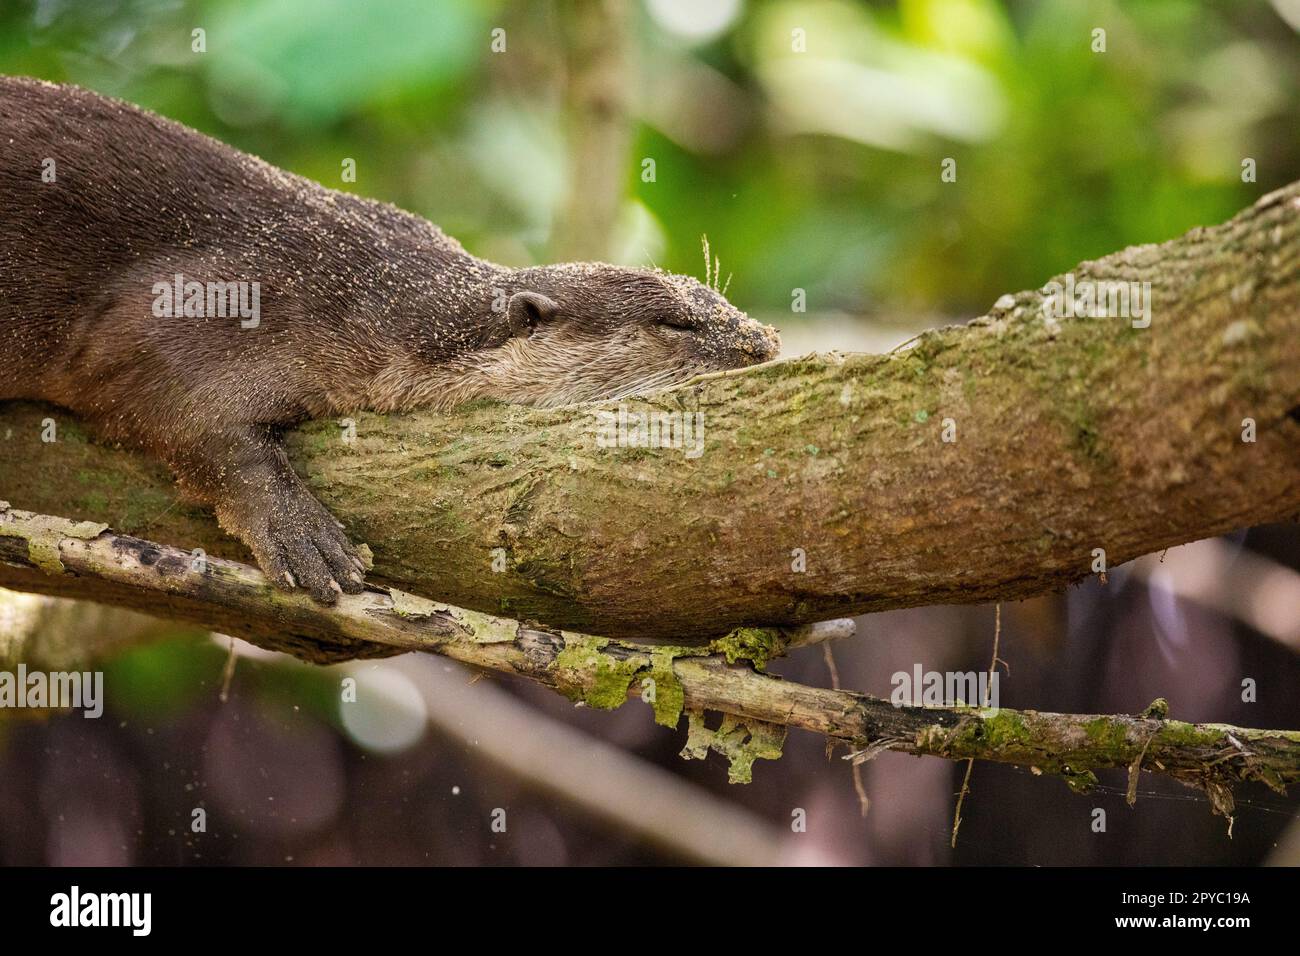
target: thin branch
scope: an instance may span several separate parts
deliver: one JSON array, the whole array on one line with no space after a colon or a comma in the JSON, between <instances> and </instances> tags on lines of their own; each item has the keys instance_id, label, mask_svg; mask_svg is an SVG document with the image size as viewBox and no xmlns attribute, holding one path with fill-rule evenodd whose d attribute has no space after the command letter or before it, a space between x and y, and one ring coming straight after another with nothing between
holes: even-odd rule
<instances>
[{"instance_id":1,"label":"thin branch","mask_svg":"<svg viewBox=\"0 0 1300 956\"><path fill-rule=\"evenodd\" d=\"M855 794L858 800L860 814L864 819L869 812L870 802L864 783L862 762L851 761L851 773ZM837 691L841 690L840 678L832 648L829 643L822 644L824 660L829 673L832 689ZM828 741L827 752L828 759L834 747Z\"/></svg>"},{"instance_id":2,"label":"thin branch","mask_svg":"<svg viewBox=\"0 0 1300 956\"><path fill-rule=\"evenodd\" d=\"M752 723L804 729L853 746L964 760L972 758L1029 766L1037 772L1062 776L1076 789L1089 789L1099 769L1133 766L1140 757L1143 771L1164 774L1206 791L1216 811L1231 814L1233 783L1256 780L1279 790L1300 780L1300 731L1263 730L1169 720L1156 708L1143 715L1072 715L1002 709L895 707L889 701L857 693L804 686L694 648L633 644L543 628L393 591L343 595L334 609L321 608L303 594L276 591L254 567L212 558L197 570L189 552L113 533L96 526L14 510L0 502L0 586L147 608L318 662L387 655L414 650L433 652L475 666L527 678L595 706L610 707L646 693L646 681L656 682L661 704L680 688L679 707L654 711L674 726L681 712L717 711ZM770 635L767 652L780 653L788 646L775 631L748 635L758 643ZM744 650L738 643L722 641L713 646L720 651Z\"/></svg>"},{"instance_id":3,"label":"thin branch","mask_svg":"<svg viewBox=\"0 0 1300 956\"><path fill-rule=\"evenodd\" d=\"M995 623L992 654L987 674L988 678L982 702L986 709L990 704L990 696L994 683L994 676L999 660L999 652L1001 629L1001 602L995 606ZM968 759L955 807L950 846L955 849L962 818L961 813L965 798L970 791L969 785L974 767L974 759Z\"/></svg>"}]
</instances>

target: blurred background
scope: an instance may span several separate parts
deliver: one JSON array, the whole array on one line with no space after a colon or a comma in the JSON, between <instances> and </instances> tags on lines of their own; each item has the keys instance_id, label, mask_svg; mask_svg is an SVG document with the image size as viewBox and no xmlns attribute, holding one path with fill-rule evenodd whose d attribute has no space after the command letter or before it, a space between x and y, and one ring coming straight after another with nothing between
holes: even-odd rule
<instances>
[{"instance_id":1,"label":"blurred background","mask_svg":"<svg viewBox=\"0 0 1300 956\"><path fill-rule=\"evenodd\" d=\"M1001 293L1037 286L1079 261L1218 221L1300 174L1300 1L899 0L895 2L656 0L496 3L471 0L0 0L0 72L68 81L132 101L329 186L392 202L435 221L477 255L512 265L589 257L704 276L704 235L738 306L782 329L785 352L888 349L923 329L981 315ZM828 759L821 739L794 732L780 761L758 763L752 786L728 786L724 761L682 762L683 734L655 726L643 705L590 713L541 688L472 674L435 658L312 668L225 638L124 614L0 592L0 665L78 666L77 645L103 651L107 707L103 719L0 710L0 864L542 864L834 862L881 864L1300 864L1297 798L1242 789L1232 834L1200 793L1144 776L1136 808L1124 805L1125 773L1102 774L1103 789L1084 797L1024 769L977 764L956 849L948 844L963 765L886 753L864 766L857 786L841 751ZM1137 712L1161 695L1180 719L1300 729L1300 535L1292 525L1257 529L1145 559L1060 594L1002 607L1002 706L1073 712ZM888 696L894 671L985 669L993 646L994 608L925 608L860 618L858 637L832 648L842 686ZM773 669L819 686L832 681L822 649L805 648ZM957 182L940 182L943 159L956 159ZM356 703L340 700L345 677L358 681ZM1107 832L1091 829L1095 807L1107 809Z\"/></svg>"}]
</instances>

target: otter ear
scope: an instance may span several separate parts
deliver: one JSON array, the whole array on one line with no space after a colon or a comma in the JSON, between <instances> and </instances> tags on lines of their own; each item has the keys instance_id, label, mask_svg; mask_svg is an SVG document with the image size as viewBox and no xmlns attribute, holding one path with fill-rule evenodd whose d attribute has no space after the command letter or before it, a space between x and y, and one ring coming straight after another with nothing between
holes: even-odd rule
<instances>
[{"instance_id":1,"label":"otter ear","mask_svg":"<svg viewBox=\"0 0 1300 956\"><path fill-rule=\"evenodd\" d=\"M537 324L554 317L559 312L559 306L555 301L544 295L528 291L514 293L509 300L507 308L508 323L513 336L527 336Z\"/></svg>"}]
</instances>

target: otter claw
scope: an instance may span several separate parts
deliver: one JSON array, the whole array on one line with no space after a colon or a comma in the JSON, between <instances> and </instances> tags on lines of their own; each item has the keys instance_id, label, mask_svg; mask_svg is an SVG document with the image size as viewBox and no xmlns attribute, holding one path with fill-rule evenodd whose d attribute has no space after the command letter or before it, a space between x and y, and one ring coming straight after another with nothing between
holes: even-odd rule
<instances>
[{"instance_id":1,"label":"otter claw","mask_svg":"<svg viewBox=\"0 0 1300 956\"><path fill-rule=\"evenodd\" d=\"M219 505L219 515L224 527L236 529L254 553L267 577L281 588L305 590L315 601L327 605L335 604L339 595L361 593L364 589L364 581L359 572L360 558L336 519L305 491L291 484L283 484L266 497L245 497Z\"/></svg>"}]
</instances>

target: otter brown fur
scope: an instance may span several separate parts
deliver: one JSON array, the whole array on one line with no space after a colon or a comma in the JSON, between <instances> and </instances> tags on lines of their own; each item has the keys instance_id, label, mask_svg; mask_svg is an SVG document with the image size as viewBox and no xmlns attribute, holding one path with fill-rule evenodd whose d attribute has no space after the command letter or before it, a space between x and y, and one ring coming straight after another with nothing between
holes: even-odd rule
<instances>
[{"instance_id":1,"label":"otter brown fur","mask_svg":"<svg viewBox=\"0 0 1300 956\"><path fill-rule=\"evenodd\" d=\"M302 586L323 603L362 588L362 562L336 520L315 499L288 463L278 431L307 417L456 404L479 396L542 406L616 397L673 384L702 372L743 366L775 357L776 334L731 306L718 292L688 277L597 263L511 269L475 258L430 222L386 204L323 188L174 122L87 90L23 78L0 78L0 399L41 399L69 408L108 438L145 449L168 463L187 494L213 507L222 527L246 541L267 576L282 587Z\"/></svg>"}]
</instances>

